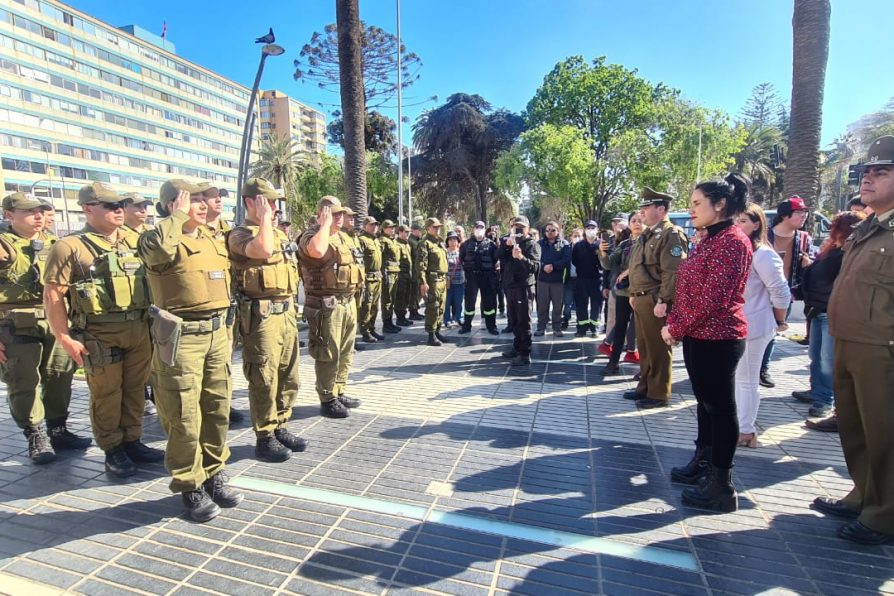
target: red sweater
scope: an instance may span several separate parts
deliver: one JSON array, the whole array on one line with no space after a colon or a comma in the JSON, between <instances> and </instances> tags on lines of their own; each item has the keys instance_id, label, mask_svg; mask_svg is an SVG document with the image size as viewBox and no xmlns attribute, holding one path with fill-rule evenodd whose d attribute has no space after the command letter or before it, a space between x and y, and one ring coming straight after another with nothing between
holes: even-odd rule
<instances>
[{"instance_id":1,"label":"red sweater","mask_svg":"<svg viewBox=\"0 0 894 596\"><path fill-rule=\"evenodd\" d=\"M752 243L741 230L730 222L721 222L708 228L708 234L681 264L677 273L675 300L667 319L670 335L678 340L687 337L705 340L724 340L745 339L747 335L747 323L744 313L744 291L752 260Z\"/></svg>"}]
</instances>

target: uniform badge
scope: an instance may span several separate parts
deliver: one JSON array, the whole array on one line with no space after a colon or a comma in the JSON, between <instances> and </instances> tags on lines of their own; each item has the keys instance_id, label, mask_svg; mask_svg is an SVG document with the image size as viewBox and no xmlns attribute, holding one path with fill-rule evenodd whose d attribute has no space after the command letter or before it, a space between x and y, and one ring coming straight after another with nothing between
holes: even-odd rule
<instances>
[{"instance_id":1,"label":"uniform badge","mask_svg":"<svg viewBox=\"0 0 894 596\"><path fill-rule=\"evenodd\" d=\"M683 252L683 250L681 246L678 245L671 247L670 252L671 256L676 257L681 257Z\"/></svg>"}]
</instances>

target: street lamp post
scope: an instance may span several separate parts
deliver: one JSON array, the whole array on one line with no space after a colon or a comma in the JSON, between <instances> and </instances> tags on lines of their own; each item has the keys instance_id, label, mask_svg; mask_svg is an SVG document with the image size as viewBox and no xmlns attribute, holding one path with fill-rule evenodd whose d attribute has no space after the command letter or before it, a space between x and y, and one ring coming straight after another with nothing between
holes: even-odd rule
<instances>
[{"instance_id":1,"label":"street lamp post","mask_svg":"<svg viewBox=\"0 0 894 596\"><path fill-rule=\"evenodd\" d=\"M244 183L249 160L254 118L254 107L265 63L268 56L276 56L281 55L286 51L281 46L273 44L267 44L262 47L260 60L246 113L239 163L237 182L236 222L241 223L244 218L244 207L240 198L241 188Z\"/></svg>"}]
</instances>

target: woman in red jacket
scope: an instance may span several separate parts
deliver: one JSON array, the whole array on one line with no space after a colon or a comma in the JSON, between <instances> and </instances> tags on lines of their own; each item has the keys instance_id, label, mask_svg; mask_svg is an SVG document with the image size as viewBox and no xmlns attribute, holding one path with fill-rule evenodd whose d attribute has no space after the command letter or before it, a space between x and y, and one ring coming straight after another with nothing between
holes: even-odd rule
<instances>
[{"instance_id":1,"label":"woman in red jacket","mask_svg":"<svg viewBox=\"0 0 894 596\"><path fill-rule=\"evenodd\" d=\"M696 485L683 490L682 502L699 507L727 512L738 510L737 496L732 482L731 471L739 434L735 395L735 371L745 348L747 324L744 312L744 291L752 260L752 247L749 239L734 223L735 217L744 211L747 199L749 181L739 174L730 174L724 180L700 183L691 195L689 211L694 227L706 230L707 235L678 269L674 306L661 335L670 346L682 340L685 363L697 402L698 432L695 455L687 466L672 469L672 480Z\"/></svg>"}]
</instances>

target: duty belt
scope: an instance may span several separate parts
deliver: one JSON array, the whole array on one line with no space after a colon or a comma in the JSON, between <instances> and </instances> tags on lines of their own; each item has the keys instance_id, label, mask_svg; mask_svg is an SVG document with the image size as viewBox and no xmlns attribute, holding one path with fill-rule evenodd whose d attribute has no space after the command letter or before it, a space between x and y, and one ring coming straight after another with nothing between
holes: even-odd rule
<instances>
[{"instance_id":1,"label":"duty belt","mask_svg":"<svg viewBox=\"0 0 894 596\"><path fill-rule=\"evenodd\" d=\"M631 292L630 295L634 297L642 297L642 296L655 294L657 290L647 290L645 291L635 292Z\"/></svg>"},{"instance_id":2,"label":"duty belt","mask_svg":"<svg viewBox=\"0 0 894 596\"><path fill-rule=\"evenodd\" d=\"M135 310L96 314L91 314L83 315L88 323L102 323L121 322L146 319L147 309L138 309Z\"/></svg>"},{"instance_id":3,"label":"duty belt","mask_svg":"<svg viewBox=\"0 0 894 596\"><path fill-rule=\"evenodd\" d=\"M446 272L442 273L436 272L428 272L426 273L427 277L432 277L436 279L443 279L447 277L447 273Z\"/></svg>"},{"instance_id":4,"label":"duty belt","mask_svg":"<svg viewBox=\"0 0 894 596\"><path fill-rule=\"evenodd\" d=\"M288 301L278 302L271 302L269 314L273 315L277 314L281 314L287 312L291 307L291 302L289 299Z\"/></svg>"},{"instance_id":5,"label":"duty belt","mask_svg":"<svg viewBox=\"0 0 894 596\"><path fill-rule=\"evenodd\" d=\"M225 319L219 315L215 315L209 319L199 320L183 320L181 324L181 334L195 334L208 333L216 331L222 327Z\"/></svg>"},{"instance_id":6,"label":"duty belt","mask_svg":"<svg viewBox=\"0 0 894 596\"><path fill-rule=\"evenodd\" d=\"M46 318L45 311L42 306L23 306L11 307L4 305L0 305L0 320L9 319L15 320L19 316L27 316L42 320Z\"/></svg>"},{"instance_id":7,"label":"duty belt","mask_svg":"<svg viewBox=\"0 0 894 596\"><path fill-rule=\"evenodd\" d=\"M381 277L381 272L379 271L367 271L366 274L366 279L369 280L380 279Z\"/></svg>"},{"instance_id":8,"label":"duty belt","mask_svg":"<svg viewBox=\"0 0 894 596\"><path fill-rule=\"evenodd\" d=\"M355 300L353 293L348 295L317 296L308 295L305 299L305 305L314 308L320 308L323 303L323 299L331 297L335 299L340 304L346 304Z\"/></svg>"}]
</instances>

